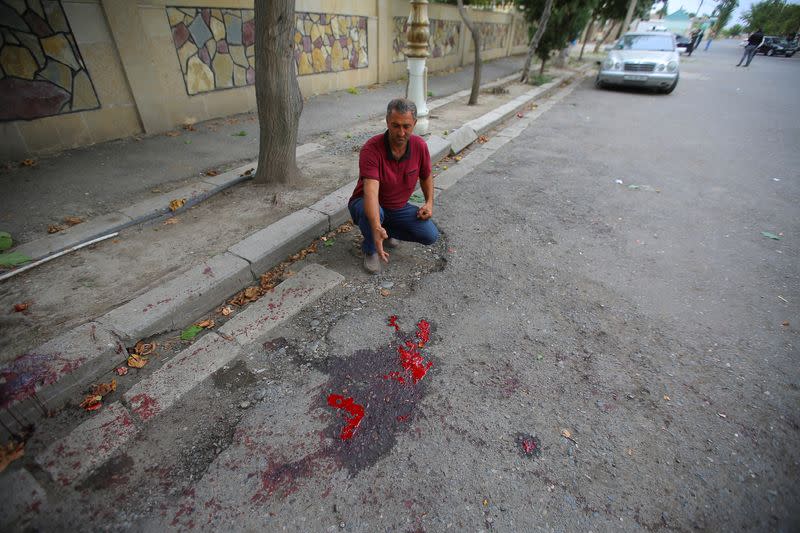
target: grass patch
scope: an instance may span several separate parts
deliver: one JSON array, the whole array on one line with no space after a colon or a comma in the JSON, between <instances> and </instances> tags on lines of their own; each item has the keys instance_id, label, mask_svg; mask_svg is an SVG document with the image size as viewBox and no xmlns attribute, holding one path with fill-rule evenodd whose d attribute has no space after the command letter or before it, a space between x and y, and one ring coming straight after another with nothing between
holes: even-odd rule
<instances>
[{"instance_id":1,"label":"grass patch","mask_svg":"<svg viewBox=\"0 0 800 533\"><path fill-rule=\"evenodd\" d=\"M530 78L529 83L536 86L540 86L553 81L553 77L546 74L538 74Z\"/></svg>"}]
</instances>

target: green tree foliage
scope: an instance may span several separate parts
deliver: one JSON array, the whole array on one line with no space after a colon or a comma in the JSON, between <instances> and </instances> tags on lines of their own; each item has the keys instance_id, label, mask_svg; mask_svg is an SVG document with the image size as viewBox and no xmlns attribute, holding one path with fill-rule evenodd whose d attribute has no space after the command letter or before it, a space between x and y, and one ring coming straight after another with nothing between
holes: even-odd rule
<instances>
[{"instance_id":1,"label":"green tree foliage","mask_svg":"<svg viewBox=\"0 0 800 533\"><path fill-rule=\"evenodd\" d=\"M726 36L731 37L736 36L741 34L745 31L743 26L737 23L726 29L723 32Z\"/></svg>"},{"instance_id":2,"label":"green tree foliage","mask_svg":"<svg viewBox=\"0 0 800 533\"><path fill-rule=\"evenodd\" d=\"M719 35L721 29L722 29L727 25L733 12L739 5L738 0L720 0L717 5L712 15L717 19L712 28L712 30L715 34Z\"/></svg>"},{"instance_id":3,"label":"green tree foliage","mask_svg":"<svg viewBox=\"0 0 800 533\"><path fill-rule=\"evenodd\" d=\"M545 62L549 59L551 52L565 48L570 41L578 37L588 22L593 10L596 6L594 0L557 0L553 5L549 21L536 49L536 55L542 62L540 73L544 71ZM545 6L544 0L517 0L517 4L523 12L528 22L534 25L538 20ZM625 14L623 10L623 18Z\"/></svg>"},{"instance_id":4,"label":"green tree foliage","mask_svg":"<svg viewBox=\"0 0 800 533\"><path fill-rule=\"evenodd\" d=\"M742 17L746 23L745 29L748 31L753 31L760 28L768 35L787 35L796 33L800 27L800 5L796 4L790 4L783 0L764 0L753 5Z\"/></svg>"}]
</instances>

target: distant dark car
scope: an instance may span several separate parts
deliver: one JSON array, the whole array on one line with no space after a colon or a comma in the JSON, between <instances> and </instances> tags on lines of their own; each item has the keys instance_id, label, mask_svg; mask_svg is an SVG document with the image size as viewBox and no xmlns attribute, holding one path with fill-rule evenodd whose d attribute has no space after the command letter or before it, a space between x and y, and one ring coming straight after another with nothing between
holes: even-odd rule
<instances>
[{"instance_id":1,"label":"distant dark car","mask_svg":"<svg viewBox=\"0 0 800 533\"><path fill-rule=\"evenodd\" d=\"M773 36L765 36L763 44L757 48L756 53L761 53L768 56L781 55L787 57L791 57L795 53L797 48L796 43L792 44L779 37Z\"/></svg>"},{"instance_id":2,"label":"distant dark car","mask_svg":"<svg viewBox=\"0 0 800 533\"><path fill-rule=\"evenodd\" d=\"M688 53L692 45L692 42L690 38L679 34L675 34L676 47L680 53Z\"/></svg>"}]
</instances>

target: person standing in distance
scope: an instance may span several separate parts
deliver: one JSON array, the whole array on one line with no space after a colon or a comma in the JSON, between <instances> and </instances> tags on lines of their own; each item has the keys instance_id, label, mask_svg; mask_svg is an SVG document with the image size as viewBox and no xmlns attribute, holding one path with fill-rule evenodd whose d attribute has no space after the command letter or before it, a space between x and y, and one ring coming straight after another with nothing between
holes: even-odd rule
<instances>
[{"instance_id":1,"label":"person standing in distance","mask_svg":"<svg viewBox=\"0 0 800 533\"><path fill-rule=\"evenodd\" d=\"M388 102L386 117L387 131L369 139L362 148L359 157L359 179L348 205L353 222L358 225L364 238L363 248L365 269L372 273L380 273L381 261L389 263L389 254L385 248L393 248L399 245L399 241L408 241L431 245L438 240L439 232L432 220L434 197L434 191L430 155L425 141L413 133L417 120L416 104L407 99L399 98ZM418 208L408 202L418 182L425 198L425 204Z\"/></svg>"},{"instance_id":2,"label":"person standing in distance","mask_svg":"<svg viewBox=\"0 0 800 533\"><path fill-rule=\"evenodd\" d=\"M741 66L742 62L746 59L745 67L748 67L756 53L757 49L764 41L764 35L762 29L759 28L749 36L747 45L745 47L743 55L736 67Z\"/></svg>"}]
</instances>

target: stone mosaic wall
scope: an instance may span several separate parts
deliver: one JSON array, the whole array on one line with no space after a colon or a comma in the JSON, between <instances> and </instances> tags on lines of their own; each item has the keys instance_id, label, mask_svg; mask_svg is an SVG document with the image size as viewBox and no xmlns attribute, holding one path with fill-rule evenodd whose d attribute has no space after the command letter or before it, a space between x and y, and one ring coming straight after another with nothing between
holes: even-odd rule
<instances>
[{"instance_id":1,"label":"stone mosaic wall","mask_svg":"<svg viewBox=\"0 0 800 533\"><path fill-rule=\"evenodd\" d=\"M216 90L255 84L254 40L255 36L254 11L247 9L227 9L167 7L167 14L188 94L192 95ZM295 16L296 27L295 40L295 57L299 75L341 71L367 67L367 17L297 12Z\"/></svg>"},{"instance_id":2,"label":"stone mosaic wall","mask_svg":"<svg viewBox=\"0 0 800 533\"><path fill-rule=\"evenodd\" d=\"M255 84L254 55L254 10L167 7L166 11L184 78L188 95L192 95L214 90Z\"/></svg>"},{"instance_id":3,"label":"stone mosaic wall","mask_svg":"<svg viewBox=\"0 0 800 533\"><path fill-rule=\"evenodd\" d=\"M457 53L460 40L461 22L450 20L430 19L430 28L429 47L430 57L437 58ZM404 49L406 45L408 26L406 17L393 17L393 63L405 61Z\"/></svg>"},{"instance_id":4,"label":"stone mosaic wall","mask_svg":"<svg viewBox=\"0 0 800 533\"><path fill-rule=\"evenodd\" d=\"M509 25L498 23L479 23L477 25L481 34L481 50L491 50L499 48L504 48L509 31Z\"/></svg>"},{"instance_id":5,"label":"stone mosaic wall","mask_svg":"<svg viewBox=\"0 0 800 533\"><path fill-rule=\"evenodd\" d=\"M516 47L529 44L528 26L524 19L520 18L514 18L513 29L513 36L512 47Z\"/></svg>"},{"instance_id":6,"label":"stone mosaic wall","mask_svg":"<svg viewBox=\"0 0 800 533\"><path fill-rule=\"evenodd\" d=\"M295 56L299 75L322 73L364 68L368 66L367 41L367 17L310 13L296 13Z\"/></svg>"},{"instance_id":7,"label":"stone mosaic wall","mask_svg":"<svg viewBox=\"0 0 800 533\"><path fill-rule=\"evenodd\" d=\"M28 120L83 110L98 109L100 105L97 94L59 0L0 0L0 120Z\"/></svg>"}]
</instances>

